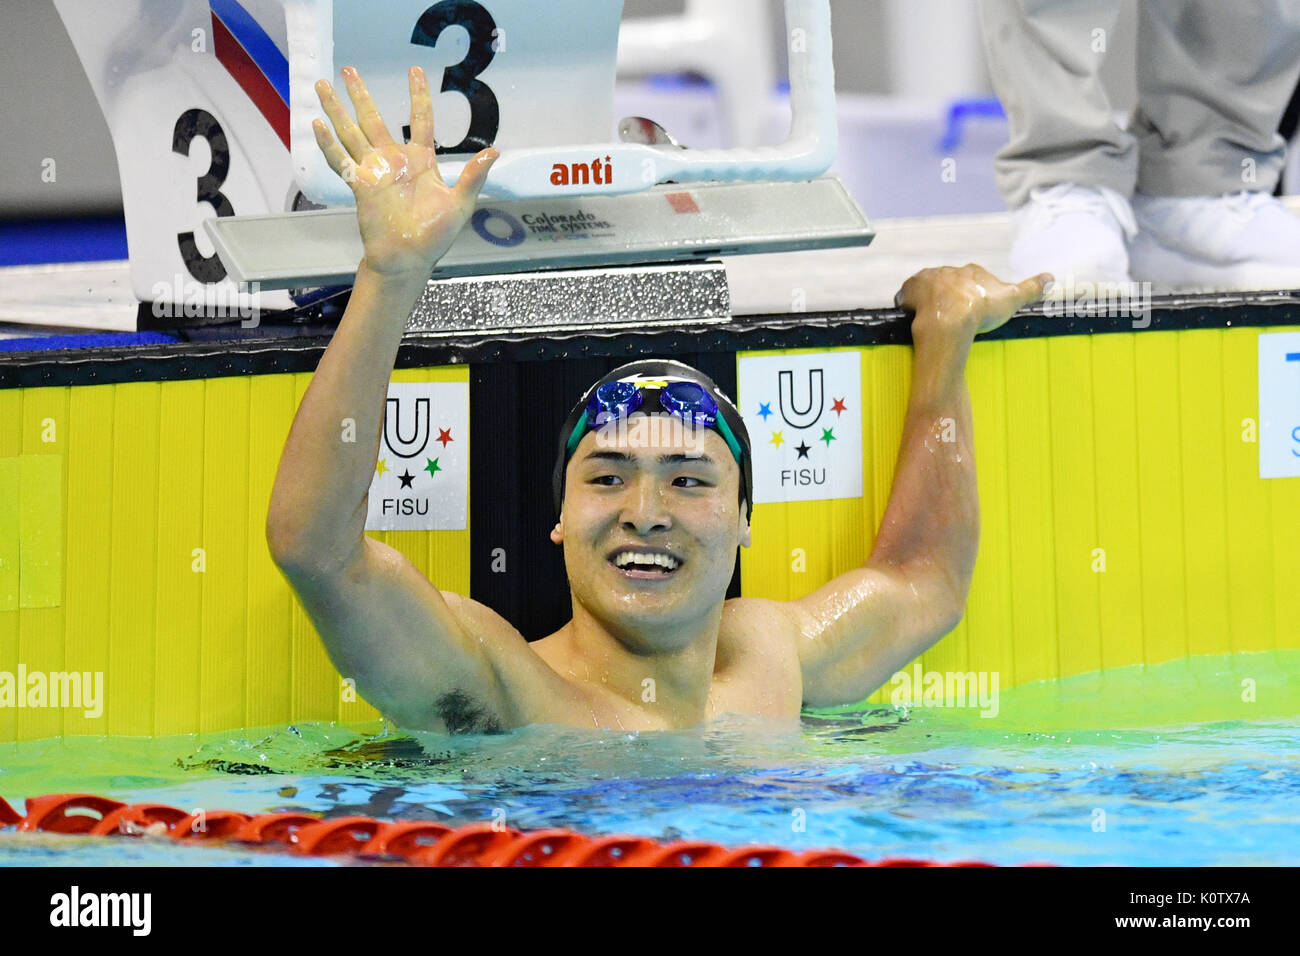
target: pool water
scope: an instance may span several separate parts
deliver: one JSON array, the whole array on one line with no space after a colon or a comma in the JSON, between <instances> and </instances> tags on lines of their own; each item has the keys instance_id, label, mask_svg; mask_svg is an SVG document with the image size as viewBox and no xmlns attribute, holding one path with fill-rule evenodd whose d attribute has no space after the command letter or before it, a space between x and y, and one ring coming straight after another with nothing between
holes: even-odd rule
<instances>
[{"instance_id":1,"label":"pool water","mask_svg":"<svg viewBox=\"0 0 1300 956\"><path fill-rule=\"evenodd\" d=\"M893 856L1000 863L1187 865L1300 863L1300 651L1279 651L1122 669L1002 691L996 716L981 718L979 708L893 707L807 711L797 727L732 718L690 731L630 734L536 726L497 736L451 736L316 724L157 739L85 738L0 745L0 793L21 811L24 796L71 791L100 793L131 802L157 801L184 808L231 809L254 813L293 809L333 816L361 814L390 819L431 819L455 825L499 819L516 828L565 827L591 834L632 833L660 839L697 838L731 846L763 843L799 848L839 847L871 859ZM341 865L272 851L210 846L178 846L168 840L91 838L19 833L0 828L0 865L244 865L250 864Z\"/></svg>"}]
</instances>

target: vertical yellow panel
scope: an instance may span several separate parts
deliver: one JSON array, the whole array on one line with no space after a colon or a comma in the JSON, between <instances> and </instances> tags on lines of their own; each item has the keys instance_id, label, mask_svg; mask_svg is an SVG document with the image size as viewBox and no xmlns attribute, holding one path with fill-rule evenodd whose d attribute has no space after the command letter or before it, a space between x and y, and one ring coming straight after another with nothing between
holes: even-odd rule
<instances>
[{"instance_id":1,"label":"vertical yellow panel","mask_svg":"<svg viewBox=\"0 0 1300 956\"><path fill-rule=\"evenodd\" d=\"M15 611L19 608L20 556L20 533L21 473L20 456L0 457L0 613ZM6 659L0 654L0 671L12 669L5 667Z\"/></svg>"},{"instance_id":2,"label":"vertical yellow panel","mask_svg":"<svg viewBox=\"0 0 1300 956\"><path fill-rule=\"evenodd\" d=\"M18 556L18 500L19 476L17 460L22 451L22 394L19 389L0 390L0 458L12 459L13 497L7 500L0 499L0 508L5 508L13 519L13 555L12 606L0 610L0 671L16 673L18 662L18 631L19 627L17 566ZM0 708L0 742L16 740L16 709Z\"/></svg>"},{"instance_id":3,"label":"vertical yellow panel","mask_svg":"<svg viewBox=\"0 0 1300 956\"><path fill-rule=\"evenodd\" d=\"M22 414L24 389L0 389L0 457L16 457L23 452L23 421Z\"/></svg>"},{"instance_id":4,"label":"vertical yellow panel","mask_svg":"<svg viewBox=\"0 0 1300 956\"><path fill-rule=\"evenodd\" d=\"M876 380L879 375L878 362L883 352L876 349L862 348L860 352L861 389L858 399L863 432L862 445L863 493L859 509L860 532L865 543L864 554L869 556L884 507L886 503L878 498L874 480L868 477L873 475L876 465L874 442L872 435L873 423L876 411L871 404L871 399L876 393Z\"/></svg>"},{"instance_id":5,"label":"vertical yellow panel","mask_svg":"<svg viewBox=\"0 0 1300 956\"><path fill-rule=\"evenodd\" d=\"M831 575L843 574L866 563L873 537L873 524L864 499L834 501L832 508L832 527L835 538Z\"/></svg>"},{"instance_id":6,"label":"vertical yellow panel","mask_svg":"<svg viewBox=\"0 0 1300 956\"><path fill-rule=\"evenodd\" d=\"M165 383L160 410L156 572L157 576L155 726L158 735L196 732L200 725L200 652L203 592L202 574L194 572L195 550L203 546L202 494L204 486L204 381L194 380Z\"/></svg>"},{"instance_id":7,"label":"vertical yellow panel","mask_svg":"<svg viewBox=\"0 0 1300 956\"><path fill-rule=\"evenodd\" d=\"M295 601L292 614L293 676L293 720L335 720L338 710L340 694L340 680L314 627L299 603Z\"/></svg>"},{"instance_id":8,"label":"vertical yellow panel","mask_svg":"<svg viewBox=\"0 0 1300 956\"><path fill-rule=\"evenodd\" d=\"M1274 648L1278 625L1274 617L1272 549L1262 546L1261 533L1273 525L1268 486L1273 483L1259 478L1258 336L1261 329L1241 328L1223 331L1223 385L1225 418L1236 425L1237 439L1225 441L1225 461L1227 486L1226 519L1226 565L1230 645L1232 652ZM1255 424L1255 442L1242 442L1243 422L1248 418ZM1261 645L1268 635L1269 643Z\"/></svg>"},{"instance_id":9,"label":"vertical yellow panel","mask_svg":"<svg viewBox=\"0 0 1300 956\"><path fill-rule=\"evenodd\" d=\"M1187 655L1187 632L1182 498L1183 492L1179 398L1178 336L1158 333L1136 335L1139 485L1140 528L1142 547L1142 595L1145 662L1158 663Z\"/></svg>"},{"instance_id":10,"label":"vertical yellow panel","mask_svg":"<svg viewBox=\"0 0 1300 956\"><path fill-rule=\"evenodd\" d=\"M112 443L111 452L102 463L112 471L111 532L106 551L110 564L109 667L105 682L111 689L113 706L107 725L108 733L137 736L154 734L155 652L157 531L159 488L159 422L162 385L156 382L117 384L114 389Z\"/></svg>"},{"instance_id":11,"label":"vertical yellow panel","mask_svg":"<svg viewBox=\"0 0 1300 956\"><path fill-rule=\"evenodd\" d=\"M1096 422L1095 437L1098 546L1105 550L1106 571L1099 576L1101 667L1110 668L1141 663L1144 659L1142 640L1142 578L1140 524L1138 501L1137 421L1142 412L1136 401L1136 365L1133 334L1110 334L1096 336L1093 341L1092 397Z\"/></svg>"},{"instance_id":12,"label":"vertical yellow panel","mask_svg":"<svg viewBox=\"0 0 1300 956\"><path fill-rule=\"evenodd\" d=\"M1272 547L1274 558L1274 591L1276 630L1276 646L1280 649L1300 649L1300 477L1266 480L1270 496Z\"/></svg>"},{"instance_id":13,"label":"vertical yellow panel","mask_svg":"<svg viewBox=\"0 0 1300 956\"><path fill-rule=\"evenodd\" d=\"M53 608L63 604L64 539L64 521L63 456L54 454L22 455L19 465L20 483L19 502L19 605L25 608Z\"/></svg>"},{"instance_id":14,"label":"vertical yellow panel","mask_svg":"<svg viewBox=\"0 0 1300 956\"><path fill-rule=\"evenodd\" d=\"M977 340L971 352L967 376L971 397L981 518L980 543L965 618L969 669L999 673L999 687L1010 686L1014 670L1013 637L1010 624L1014 582L1011 576L1009 528L1012 503L1009 497L1007 466L1008 447L1005 342L982 342Z\"/></svg>"},{"instance_id":15,"label":"vertical yellow panel","mask_svg":"<svg viewBox=\"0 0 1300 956\"><path fill-rule=\"evenodd\" d=\"M248 604L247 724L254 727L286 723L291 719L291 638L293 598L289 586L270 558L265 536L266 519L276 470L295 410L294 379L289 375L255 377L250 382L247 544L248 560L247 600Z\"/></svg>"},{"instance_id":16,"label":"vertical yellow panel","mask_svg":"<svg viewBox=\"0 0 1300 956\"><path fill-rule=\"evenodd\" d=\"M20 527L20 562L19 663L25 665L29 674L57 672L65 669L63 586L62 563L65 541L66 483L63 479L67 438L69 388L38 388L24 390L21 415L24 461L20 463L21 496L20 519L24 526L33 521L36 527ZM19 739L37 739L56 736L63 732L64 709L51 707L48 696L45 707L20 709L15 730ZM52 456L50 461L33 461L31 457ZM33 574L32 583L24 579Z\"/></svg>"},{"instance_id":17,"label":"vertical yellow panel","mask_svg":"<svg viewBox=\"0 0 1300 956\"><path fill-rule=\"evenodd\" d=\"M247 657L247 584L249 379L226 377L206 380L204 399L205 443L202 482L203 547L206 555L206 571L202 574L203 606L200 661L200 731L204 732L245 725L245 677Z\"/></svg>"},{"instance_id":18,"label":"vertical yellow panel","mask_svg":"<svg viewBox=\"0 0 1300 956\"><path fill-rule=\"evenodd\" d=\"M743 596L786 601L790 576L777 573L778 558L786 544L789 524L785 506L778 504L759 504L754 507L751 519L752 546L741 551L741 590Z\"/></svg>"},{"instance_id":19,"label":"vertical yellow panel","mask_svg":"<svg viewBox=\"0 0 1300 956\"><path fill-rule=\"evenodd\" d=\"M1059 677L1057 649L1057 610L1055 602L1051 449L1053 441L1049 411L1050 377L1046 340L1025 339L1006 342L1008 487L1011 502L1009 528L1011 578L1015 590L1010 623L1014 636L1014 684Z\"/></svg>"},{"instance_id":20,"label":"vertical yellow panel","mask_svg":"<svg viewBox=\"0 0 1300 956\"><path fill-rule=\"evenodd\" d=\"M1181 455L1183 463L1183 502L1186 549L1187 643L1190 654L1225 653L1228 621L1225 563L1226 550L1225 447L1223 391L1222 387L1223 331L1213 329L1187 332L1178 337L1179 391L1181 414Z\"/></svg>"},{"instance_id":21,"label":"vertical yellow panel","mask_svg":"<svg viewBox=\"0 0 1300 956\"><path fill-rule=\"evenodd\" d=\"M67 448L67 541L65 615L67 659L70 667L82 672L103 673L104 711L98 718L88 718L84 713L70 714L66 723L67 733L95 735L107 734L111 712L124 697L115 681L120 675L110 670L109 647L111 548L113 543L112 508L114 485L114 386L70 388L68 419L63 437ZM152 620L145 631L152 635Z\"/></svg>"},{"instance_id":22,"label":"vertical yellow panel","mask_svg":"<svg viewBox=\"0 0 1300 956\"><path fill-rule=\"evenodd\" d=\"M1097 585L1100 575L1093 551L1098 548L1096 513L1097 494L1093 410L1090 394L1093 382L1090 338L1082 336L1064 336L1047 339L1050 386L1050 406L1053 537L1057 608L1069 611L1059 614L1056 641L1061 677L1100 669L1102 659Z\"/></svg>"}]
</instances>

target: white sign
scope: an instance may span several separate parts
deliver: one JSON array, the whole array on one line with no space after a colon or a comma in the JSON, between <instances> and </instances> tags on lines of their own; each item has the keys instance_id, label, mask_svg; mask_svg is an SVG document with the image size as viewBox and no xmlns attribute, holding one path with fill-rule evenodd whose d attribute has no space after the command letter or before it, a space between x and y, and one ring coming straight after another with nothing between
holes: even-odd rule
<instances>
[{"instance_id":1,"label":"white sign","mask_svg":"<svg viewBox=\"0 0 1300 956\"><path fill-rule=\"evenodd\" d=\"M378 458L369 494L366 530L464 530L467 526L469 447L469 388L467 383L390 383Z\"/></svg>"},{"instance_id":2,"label":"white sign","mask_svg":"<svg viewBox=\"0 0 1300 956\"><path fill-rule=\"evenodd\" d=\"M1261 479L1292 477L1300 477L1300 332L1261 333L1258 337L1259 418L1259 466Z\"/></svg>"},{"instance_id":3,"label":"white sign","mask_svg":"<svg viewBox=\"0 0 1300 956\"><path fill-rule=\"evenodd\" d=\"M288 212L300 197L293 184L289 145L287 37L280 0L114 0L56 0L56 6L102 108L113 140L121 180L133 293L141 302L205 305L242 320L250 308L283 309L293 305L287 292L255 293L229 280L201 224L209 217Z\"/></svg>"},{"instance_id":4,"label":"white sign","mask_svg":"<svg viewBox=\"0 0 1300 956\"><path fill-rule=\"evenodd\" d=\"M400 139L410 116L409 68L421 65L429 79L439 154L467 158L484 148L543 147L610 142L614 130L613 91L623 0L387 0L286 0L290 50L293 163L305 194L318 202L345 205L355 202L350 190L325 162L310 123L323 114L313 84L328 78L348 103L338 72L345 65L356 66L395 138ZM603 157L591 155L584 175L601 184L605 180Z\"/></svg>"},{"instance_id":5,"label":"white sign","mask_svg":"<svg viewBox=\"0 0 1300 956\"><path fill-rule=\"evenodd\" d=\"M743 356L738 359L738 396L743 417L751 438L755 503L861 498L863 491L863 473L860 356L858 351L787 355Z\"/></svg>"}]
</instances>

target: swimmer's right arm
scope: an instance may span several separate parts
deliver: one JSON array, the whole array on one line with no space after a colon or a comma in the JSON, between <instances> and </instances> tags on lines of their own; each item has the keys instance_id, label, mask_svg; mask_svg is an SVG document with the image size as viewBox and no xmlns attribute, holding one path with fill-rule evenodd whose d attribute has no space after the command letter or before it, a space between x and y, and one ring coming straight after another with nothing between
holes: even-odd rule
<instances>
[{"instance_id":1,"label":"swimmer's right arm","mask_svg":"<svg viewBox=\"0 0 1300 956\"><path fill-rule=\"evenodd\" d=\"M402 554L365 534L368 491L374 473L388 385L406 322L435 265L469 217L497 152L487 149L468 164L455 188L446 187L437 171L431 101L423 71L411 70L412 128L410 145L395 143L355 69L342 71L361 124L354 123L328 82L316 85L322 104L340 138L337 142L320 119L314 124L317 140L332 168L349 183L357 199L358 223L365 249L349 304L298 410L283 451L268 510L267 539L273 559L292 584L342 676L353 678L360 693L398 723L416 729L442 729L451 721L440 715L439 700L455 699L458 718L477 710L488 724L503 726L523 721L514 703L546 667L504 622L470 600L438 591Z\"/></svg>"}]
</instances>

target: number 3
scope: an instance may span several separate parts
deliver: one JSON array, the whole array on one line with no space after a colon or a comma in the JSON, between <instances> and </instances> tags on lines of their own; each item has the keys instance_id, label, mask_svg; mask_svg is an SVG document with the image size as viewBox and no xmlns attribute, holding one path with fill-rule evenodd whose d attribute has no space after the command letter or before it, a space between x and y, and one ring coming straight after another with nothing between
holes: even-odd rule
<instances>
[{"instance_id":1,"label":"number 3","mask_svg":"<svg viewBox=\"0 0 1300 956\"><path fill-rule=\"evenodd\" d=\"M230 166L230 151L223 129L212 114L200 109L190 109L181 115L174 126L172 151L188 157L190 145L195 138L202 138L210 145L211 159L208 170L197 182L197 201L209 203L218 217L234 216L235 212L230 202L219 189L228 175ZM177 235L179 249L186 268L195 279L204 283L215 283L227 278L227 272L216 254L205 257L199 251L193 231Z\"/></svg>"},{"instance_id":2,"label":"number 3","mask_svg":"<svg viewBox=\"0 0 1300 956\"><path fill-rule=\"evenodd\" d=\"M437 146L437 154L460 153L474 153L493 145L499 130L499 104L492 90L477 78L489 66L495 55L496 24L488 10L473 0L445 0L429 8L420 17L410 39L413 44L435 47L440 36L448 26L459 25L468 32L470 39L468 51L464 60L445 69L441 92L458 92L465 96L471 106L471 120L467 134L460 144L448 147ZM405 131L409 139L409 126Z\"/></svg>"}]
</instances>

